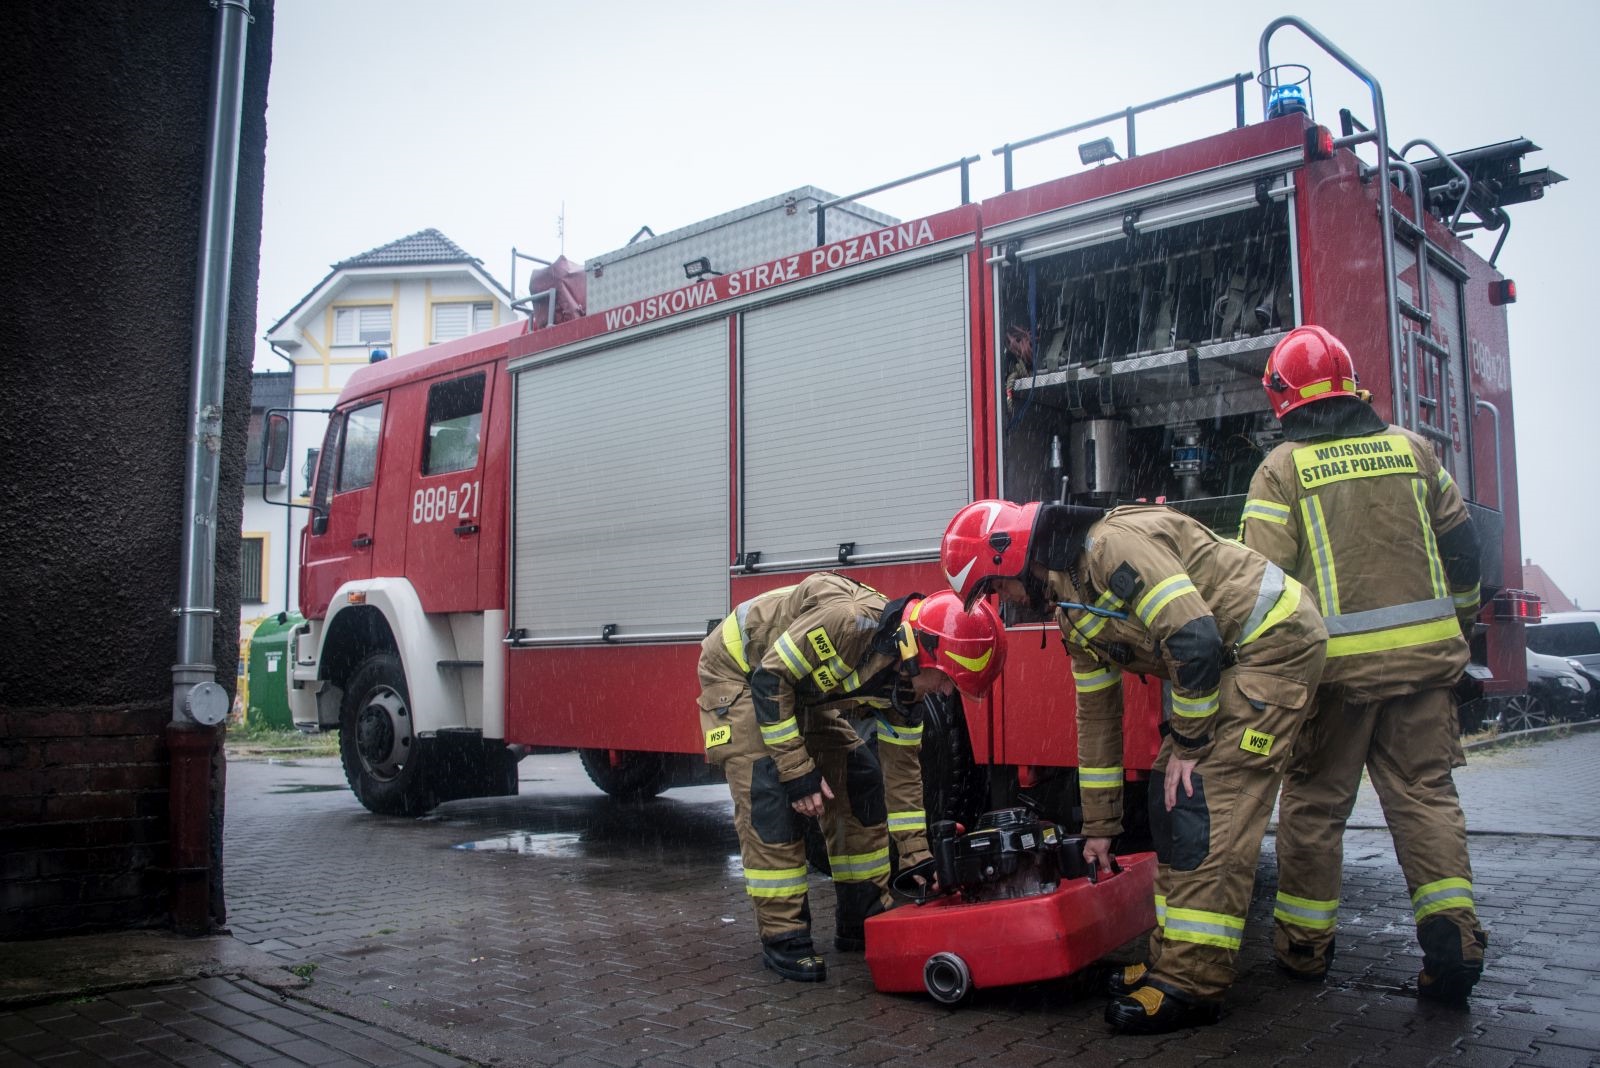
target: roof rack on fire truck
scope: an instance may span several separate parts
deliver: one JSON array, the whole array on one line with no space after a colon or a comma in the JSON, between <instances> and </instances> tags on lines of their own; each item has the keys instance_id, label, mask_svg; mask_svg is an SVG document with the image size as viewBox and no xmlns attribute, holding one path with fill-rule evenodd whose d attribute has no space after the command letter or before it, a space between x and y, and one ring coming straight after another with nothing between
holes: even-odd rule
<instances>
[{"instance_id":1,"label":"roof rack on fire truck","mask_svg":"<svg viewBox=\"0 0 1600 1068\"><path fill-rule=\"evenodd\" d=\"M826 212L829 208L856 201L863 197L868 196L959 168L960 174L961 205L971 204L970 185L970 166L982 157L974 155L966 157L863 190L820 203L812 209L816 216L816 246L820 247L827 244Z\"/></svg>"}]
</instances>

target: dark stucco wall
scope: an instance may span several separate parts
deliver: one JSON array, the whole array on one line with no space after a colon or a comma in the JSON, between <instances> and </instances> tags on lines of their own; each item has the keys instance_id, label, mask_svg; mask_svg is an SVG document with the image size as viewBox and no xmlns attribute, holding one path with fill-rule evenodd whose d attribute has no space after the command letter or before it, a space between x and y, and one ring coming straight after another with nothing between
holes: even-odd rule
<instances>
[{"instance_id":1,"label":"dark stucco wall","mask_svg":"<svg viewBox=\"0 0 1600 1068\"><path fill-rule=\"evenodd\" d=\"M194 306L216 12L206 0L93 1L8 5L0 51L0 290L10 304L0 329L0 698L0 938L37 936L68 929L162 923L167 912L167 748L176 626ZM252 0L235 232L217 531L215 659L218 681L233 689L237 654L238 546L260 235L273 2ZM209 822L220 828L220 790ZM220 872L213 891L220 916Z\"/></svg>"}]
</instances>

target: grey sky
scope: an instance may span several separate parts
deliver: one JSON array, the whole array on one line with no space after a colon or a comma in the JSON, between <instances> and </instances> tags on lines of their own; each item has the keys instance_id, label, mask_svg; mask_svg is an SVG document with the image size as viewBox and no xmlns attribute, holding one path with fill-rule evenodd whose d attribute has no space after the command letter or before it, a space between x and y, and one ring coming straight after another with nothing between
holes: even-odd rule
<instances>
[{"instance_id":1,"label":"grey sky","mask_svg":"<svg viewBox=\"0 0 1600 1068\"><path fill-rule=\"evenodd\" d=\"M841 195L975 153L974 197L999 192L1002 173L992 147L1255 68L1258 34L1277 15L1296 13L1346 50L1382 82L1393 144L1425 136L1451 151L1525 135L1545 149L1528 160L1569 177L1542 202L1511 209L1515 225L1499 264L1520 286L1510 317L1524 550L1585 606L1600 607L1600 554L1591 543L1600 434L1600 369L1586 312L1597 303L1588 268L1600 229L1584 204L1596 181L1594 44L1600 31L1600 6L1585 4L1303 2L1127 3L1115 8L1064 2L596 2L563 5L493 0L277 0L258 325L263 333L341 259L429 226L438 228L508 283L511 246L548 257L561 250L556 221L565 203L565 252L578 261L622 246L642 224L661 232L809 183ZM1310 61L1319 120L1336 125L1339 106L1368 115L1366 91L1286 29L1275 38L1275 61ZM1231 102L1220 95L1139 126L1141 152L1213 131L1231 122ZM902 218L956 204L956 178L947 175L867 202ZM1071 143L1019 156L1019 186L1078 168ZM260 343L257 369L284 368Z\"/></svg>"}]
</instances>

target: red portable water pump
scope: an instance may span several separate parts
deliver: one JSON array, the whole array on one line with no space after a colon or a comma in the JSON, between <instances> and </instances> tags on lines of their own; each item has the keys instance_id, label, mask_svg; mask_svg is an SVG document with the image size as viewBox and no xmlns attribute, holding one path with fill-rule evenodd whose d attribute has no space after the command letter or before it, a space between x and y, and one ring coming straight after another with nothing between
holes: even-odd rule
<instances>
[{"instance_id":1,"label":"red portable water pump","mask_svg":"<svg viewBox=\"0 0 1600 1068\"><path fill-rule=\"evenodd\" d=\"M1062 977L1081 970L1155 925L1153 885L1157 864L1153 852L1118 857L1113 875L1096 875L1082 857L1083 840L1019 807L985 813L972 833L961 834L955 823L943 820L930 825L930 860L899 873L891 888L909 903L866 920L866 960L876 989L889 993L924 989L938 1002L955 1005L976 988L1019 984Z\"/></svg>"}]
</instances>

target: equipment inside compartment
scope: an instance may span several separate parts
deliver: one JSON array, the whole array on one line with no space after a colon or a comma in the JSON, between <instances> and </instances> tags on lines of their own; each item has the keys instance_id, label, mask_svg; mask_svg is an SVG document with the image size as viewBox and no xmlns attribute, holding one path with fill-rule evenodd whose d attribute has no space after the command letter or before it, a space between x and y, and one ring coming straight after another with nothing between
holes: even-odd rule
<instances>
[{"instance_id":1,"label":"equipment inside compartment","mask_svg":"<svg viewBox=\"0 0 1600 1068\"><path fill-rule=\"evenodd\" d=\"M1260 382L1268 353L1298 319L1288 211L1283 200L1265 197L1243 210L1144 231L1130 211L1121 237L1054 251L1047 234L1038 238L1038 251L1010 249L997 267L1004 496L1104 505L1140 498L1181 504L1218 529L1232 535L1251 474L1282 431L1267 409Z\"/></svg>"}]
</instances>

